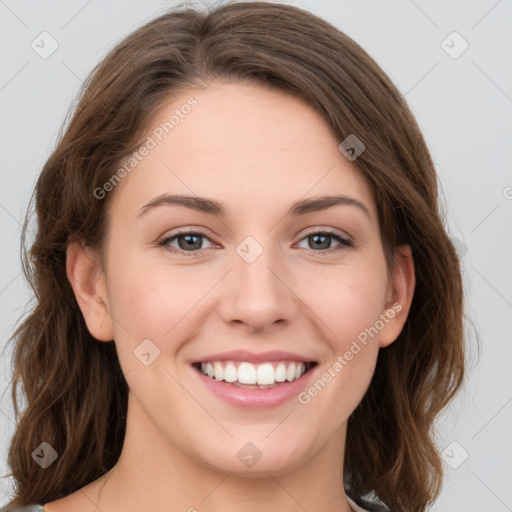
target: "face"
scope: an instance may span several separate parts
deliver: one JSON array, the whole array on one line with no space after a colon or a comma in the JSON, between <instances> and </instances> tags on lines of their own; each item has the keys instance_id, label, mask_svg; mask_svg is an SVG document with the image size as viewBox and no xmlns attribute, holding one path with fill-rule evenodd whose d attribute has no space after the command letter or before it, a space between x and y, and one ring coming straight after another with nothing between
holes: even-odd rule
<instances>
[{"instance_id":1,"label":"face","mask_svg":"<svg viewBox=\"0 0 512 512\"><path fill-rule=\"evenodd\" d=\"M282 92L247 83L212 84L203 91L192 90L164 106L153 119L147 135L156 143L116 189L108 210L110 224L100 270L89 276L91 301L77 294L91 333L100 340L113 339L130 389L129 424L145 430L146 450L178 452L207 467L240 474L271 471L277 475L316 458L341 458L347 419L363 397L373 373L379 349L396 339L406 318L411 279L407 269L407 250L389 278L385 261L375 202L367 185L355 165L338 150L339 142L320 115L297 99ZM159 141L153 130L167 121L192 95L197 102Z\"/></svg>"}]
</instances>

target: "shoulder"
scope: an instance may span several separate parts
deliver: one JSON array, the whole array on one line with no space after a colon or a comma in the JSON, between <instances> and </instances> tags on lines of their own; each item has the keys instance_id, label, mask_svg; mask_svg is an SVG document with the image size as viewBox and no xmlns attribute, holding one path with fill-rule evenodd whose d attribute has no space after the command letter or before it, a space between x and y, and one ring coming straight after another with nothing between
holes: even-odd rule
<instances>
[{"instance_id":1,"label":"shoulder","mask_svg":"<svg viewBox=\"0 0 512 512\"><path fill-rule=\"evenodd\" d=\"M383 504L374 503L370 501L366 501L360 498L356 499L347 496L348 501L353 511L354 512L390 512L388 508Z\"/></svg>"}]
</instances>

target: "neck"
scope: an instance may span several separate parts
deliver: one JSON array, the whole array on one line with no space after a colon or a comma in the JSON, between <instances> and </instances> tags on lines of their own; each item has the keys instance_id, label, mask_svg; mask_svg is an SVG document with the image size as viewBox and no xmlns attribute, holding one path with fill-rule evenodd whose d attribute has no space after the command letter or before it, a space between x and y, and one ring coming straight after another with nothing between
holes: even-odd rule
<instances>
[{"instance_id":1,"label":"neck","mask_svg":"<svg viewBox=\"0 0 512 512\"><path fill-rule=\"evenodd\" d=\"M122 452L118 462L111 473L106 476L97 505L105 512L120 510L151 510L155 512L166 512L170 509L191 512L223 512L242 509L246 512L259 512L273 510L284 512L295 512L299 510L314 510L318 512L351 512L343 487L343 453L345 430L335 432L323 448L306 461L286 471L274 472L270 470L252 474L238 474L219 470L191 457L189 453L166 440L150 420L142 421L138 410L137 422L132 422L128 413L127 428ZM129 408L137 408L132 399Z\"/></svg>"}]
</instances>

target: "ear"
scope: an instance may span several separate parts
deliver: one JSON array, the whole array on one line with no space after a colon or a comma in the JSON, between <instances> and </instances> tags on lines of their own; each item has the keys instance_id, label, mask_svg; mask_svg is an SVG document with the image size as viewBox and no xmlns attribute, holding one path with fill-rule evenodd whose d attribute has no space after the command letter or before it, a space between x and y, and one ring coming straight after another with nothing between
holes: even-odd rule
<instances>
[{"instance_id":1,"label":"ear","mask_svg":"<svg viewBox=\"0 0 512 512\"><path fill-rule=\"evenodd\" d=\"M105 277L98 254L90 248L84 246L77 242L68 243L66 258L66 271L68 279L73 289L76 299L84 317L87 327L92 336L101 341L112 341L114 336L112 321L109 313L108 298L106 291Z\"/></svg>"},{"instance_id":2,"label":"ear","mask_svg":"<svg viewBox=\"0 0 512 512\"><path fill-rule=\"evenodd\" d=\"M381 330L379 338L379 347L385 347L389 345L397 339L405 324L413 298L415 286L415 276L414 263L411 249L409 245L404 245L396 248L395 255L394 266L386 293L386 302L384 310L381 316L385 323L385 327Z\"/></svg>"}]
</instances>

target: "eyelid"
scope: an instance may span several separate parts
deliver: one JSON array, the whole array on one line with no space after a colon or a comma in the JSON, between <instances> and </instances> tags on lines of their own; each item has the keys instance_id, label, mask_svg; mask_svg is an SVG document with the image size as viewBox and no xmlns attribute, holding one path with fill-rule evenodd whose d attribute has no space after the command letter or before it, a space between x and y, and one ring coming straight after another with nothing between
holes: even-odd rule
<instances>
[{"instance_id":1,"label":"eyelid","mask_svg":"<svg viewBox=\"0 0 512 512\"><path fill-rule=\"evenodd\" d=\"M197 235L202 237L210 241L214 245L219 245L211 239L212 238L203 231L204 228L195 229L192 227L187 227L183 228L179 228L175 231L169 232L164 235L157 240L157 245L165 247L170 240L175 239L181 235ZM186 253L190 255L197 254L206 249L201 249L197 251L185 251L178 249L166 247L172 252L181 253Z\"/></svg>"},{"instance_id":2,"label":"eyelid","mask_svg":"<svg viewBox=\"0 0 512 512\"><path fill-rule=\"evenodd\" d=\"M300 240L308 236L316 234L322 234L335 235L339 237L348 242L353 242L352 238L347 232L330 227L324 227L326 228L318 227L314 227L309 230L304 234Z\"/></svg>"}]
</instances>

